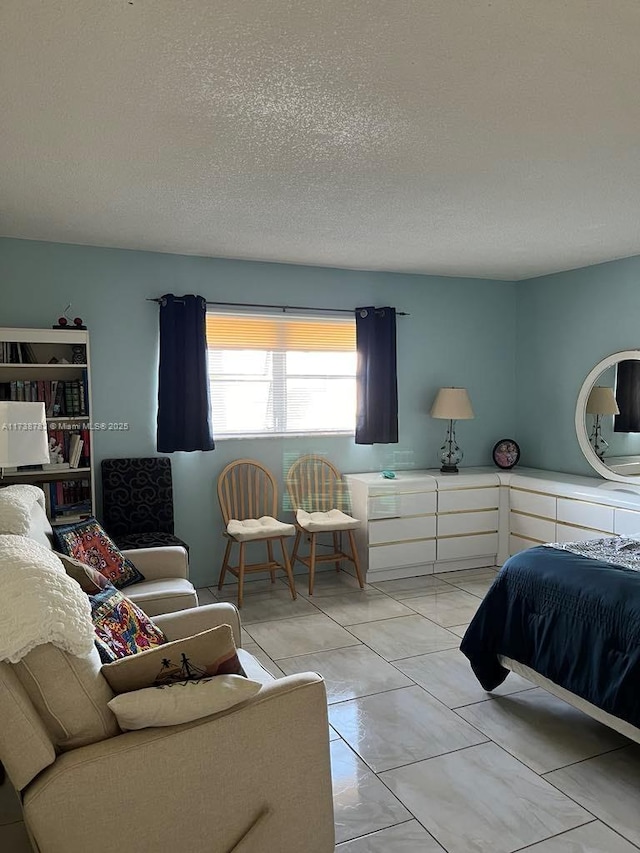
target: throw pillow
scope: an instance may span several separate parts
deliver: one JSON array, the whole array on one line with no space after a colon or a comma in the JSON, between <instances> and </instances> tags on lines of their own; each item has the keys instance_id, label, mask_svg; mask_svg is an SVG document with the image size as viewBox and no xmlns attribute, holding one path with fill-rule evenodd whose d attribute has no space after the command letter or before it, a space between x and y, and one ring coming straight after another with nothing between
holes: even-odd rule
<instances>
[{"instance_id":1,"label":"throw pillow","mask_svg":"<svg viewBox=\"0 0 640 853\"><path fill-rule=\"evenodd\" d=\"M157 687L151 687L118 695L107 704L116 716L121 730L134 730L148 727L169 726L185 723L226 710L251 698L258 693L262 686L259 682L235 675L223 675L194 681L185 681Z\"/></svg>"},{"instance_id":2,"label":"throw pillow","mask_svg":"<svg viewBox=\"0 0 640 853\"><path fill-rule=\"evenodd\" d=\"M236 652L232 630L229 625L222 625L190 637L177 640L104 665L101 671L115 693L123 693L180 681L198 680L207 677L232 674L247 677Z\"/></svg>"},{"instance_id":3,"label":"throw pillow","mask_svg":"<svg viewBox=\"0 0 640 853\"><path fill-rule=\"evenodd\" d=\"M112 585L108 584L104 589L94 595L89 595L93 622L97 640L96 644L103 662L108 662L158 646L165 644L167 640L166 636L142 610Z\"/></svg>"},{"instance_id":4,"label":"throw pillow","mask_svg":"<svg viewBox=\"0 0 640 853\"><path fill-rule=\"evenodd\" d=\"M106 587L109 583L108 579L97 570L76 559L65 554L55 552L58 557L61 561L67 574L80 585L83 591L89 595L93 595L99 592Z\"/></svg>"},{"instance_id":5,"label":"throw pillow","mask_svg":"<svg viewBox=\"0 0 640 853\"><path fill-rule=\"evenodd\" d=\"M144 576L138 571L134 564L123 555L96 519L90 518L74 524L55 526L54 531L55 538L60 551L79 560L97 570L119 589L145 579Z\"/></svg>"}]
</instances>

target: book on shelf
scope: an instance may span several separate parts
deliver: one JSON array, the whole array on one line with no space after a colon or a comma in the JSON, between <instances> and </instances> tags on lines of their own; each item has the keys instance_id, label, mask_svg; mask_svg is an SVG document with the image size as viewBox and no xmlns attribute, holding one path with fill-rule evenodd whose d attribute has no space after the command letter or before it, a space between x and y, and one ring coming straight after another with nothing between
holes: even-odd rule
<instances>
[{"instance_id":1,"label":"book on shelf","mask_svg":"<svg viewBox=\"0 0 640 853\"><path fill-rule=\"evenodd\" d=\"M61 380L22 380L18 379L0 383L0 400L32 402L45 402L46 417L82 417L88 415L88 392L85 375L83 379Z\"/></svg>"},{"instance_id":2,"label":"book on shelf","mask_svg":"<svg viewBox=\"0 0 640 853\"><path fill-rule=\"evenodd\" d=\"M53 520L63 520L69 516L91 516L91 488L89 479L75 480L54 481L43 485L49 517Z\"/></svg>"},{"instance_id":3,"label":"book on shelf","mask_svg":"<svg viewBox=\"0 0 640 853\"><path fill-rule=\"evenodd\" d=\"M27 342L3 342L0 351L0 363L11 364L21 364L19 363L31 364L38 363L32 345Z\"/></svg>"},{"instance_id":4,"label":"book on shelf","mask_svg":"<svg viewBox=\"0 0 640 853\"><path fill-rule=\"evenodd\" d=\"M84 444L83 440L78 433L72 433L69 443L69 463L70 467L75 468L79 467L82 450Z\"/></svg>"}]
</instances>

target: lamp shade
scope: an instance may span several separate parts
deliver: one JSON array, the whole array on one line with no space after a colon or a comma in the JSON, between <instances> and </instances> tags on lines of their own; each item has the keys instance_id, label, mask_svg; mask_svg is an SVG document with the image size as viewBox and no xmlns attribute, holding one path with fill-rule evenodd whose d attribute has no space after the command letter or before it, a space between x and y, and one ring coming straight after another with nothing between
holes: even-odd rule
<instances>
[{"instance_id":1,"label":"lamp shade","mask_svg":"<svg viewBox=\"0 0 640 853\"><path fill-rule=\"evenodd\" d=\"M586 406L586 411L588 414L611 415L616 415L620 413L612 388L601 386L594 386L589 395Z\"/></svg>"},{"instance_id":2,"label":"lamp shade","mask_svg":"<svg viewBox=\"0 0 640 853\"><path fill-rule=\"evenodd\" d=\"M470 419L474 418L474 414L468 393L465 388L460 388L446 387L439 390L432 406L430 414L434 418L451 420Z\"/></svg>"},{"instance_id":3,"label":"lamp shade","mask_svg":"<svg viewBox=\"0 0 640 853\"><path fill-rule=\"evenodd\" d=\"M26 402L0 401L0 468L28 465L43 464L50 462L45 406L43 402Z\"/></svg>"}]
</instances>

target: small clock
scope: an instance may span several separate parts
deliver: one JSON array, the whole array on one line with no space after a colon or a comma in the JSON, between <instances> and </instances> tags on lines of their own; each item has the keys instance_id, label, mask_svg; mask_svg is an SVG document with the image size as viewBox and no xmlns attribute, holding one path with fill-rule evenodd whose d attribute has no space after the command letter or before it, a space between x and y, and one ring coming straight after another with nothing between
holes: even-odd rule
<instances>
[{"instance_id":1,"label":"small clock","mask_svg":"<svg viewBox=\"0 0 640 853\"><path fill-rule=\"evenodd\" d=\"M492 452L492 456L494 461L497 466L503 469L509 469L515 466L518 462L520 458L520 449L517 443L511 439L502 439L495 444Z\"/></svg>"}]
</instances>

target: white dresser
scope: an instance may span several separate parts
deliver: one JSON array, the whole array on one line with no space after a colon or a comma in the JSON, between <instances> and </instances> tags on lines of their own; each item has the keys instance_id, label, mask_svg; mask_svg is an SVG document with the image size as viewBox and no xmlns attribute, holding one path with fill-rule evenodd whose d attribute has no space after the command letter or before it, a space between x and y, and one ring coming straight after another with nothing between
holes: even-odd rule
<instances>
[{"instance_id":1,"label":"white dresser","mask_svg":"<svg viewBox=\"0 0 640 853\"><path fill-rule=\"evenodd\" d=\"M443 474L436 470L398 472L395 479L386 480L379 473L347 474L353 514L364 522L357 534L359 554L369 581L389 579L502 564L509 555L541 543L575 541L615 534L640 534L640 487L601 480L533 469L502 470L487 468L461 468L458 475Z\"/></svg>"},{"instance_id":2,"label":"white dresser","mask_svg":"<svg viewBox=\"0 0 640 853\"><path fill-rule=\"evenodd\" d=\"M498 558L498 540L501 484L497 471L489 469L467 469L457 475L445 475L436 470L399 472L394 480L386 480L378 473L352 474L345 477L349 485L353 514L364 522L356 536L361 560L370 582L374 579L381 580L469 568L495 565Z\"/></svg>"},{"instance_id":3,"label":"white dresser","mask_svg":"<svg viewBox=\"0 0 640 853\"><path fill-rule=\"evenodd\" d=\"M436 559L437 505L437 484L434 477L423 471L402 471L392 480L385 479L378 473L353 474L344 476L349 486L353 515L364 522L355 533L362 566L371 582L373 578L382 580L433 573Z\"/></svg>"}]
</instances>

